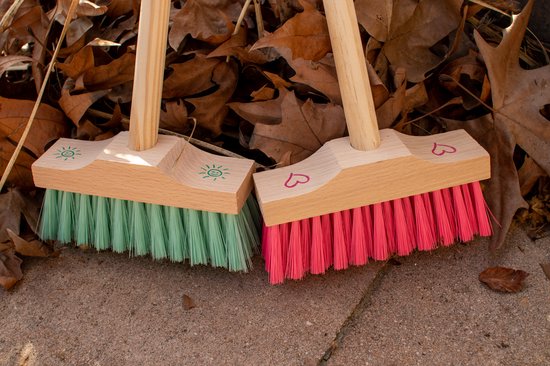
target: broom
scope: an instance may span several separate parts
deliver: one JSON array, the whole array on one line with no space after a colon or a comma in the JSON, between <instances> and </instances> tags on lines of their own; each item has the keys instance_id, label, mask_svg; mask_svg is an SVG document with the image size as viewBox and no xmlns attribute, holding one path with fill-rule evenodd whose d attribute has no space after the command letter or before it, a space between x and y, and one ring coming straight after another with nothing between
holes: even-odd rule
<instances>
[{"instance_id":1,"label":"broom","mask_svg":"<svg viewBox=\"0 0 550 366\"><path fill-rule=\"evenodd\" d=\"M260 219L256 204L251 198L253 161L213 155L198 149L184 139L173 136L158 135L158 128L170 7L170 0L141 0L141 6L133 93L129 132L122 132L109 140L92 142L61 138L32 165L33 178L37 187L47 188L41 216L40 236L44 240L57 240L62 243L88 244L99 250L112 249L115 253L128 251L133 255L150 255L157 260L167 258L173 261L189 260L191 265L204 264L227 268L232 271L247 271L252 253L259 242Z\"/></svg>"},{"instance_id":2,"label":"broom","mask_svg":"<svg viewBox=\"0 0 550 366\"><path fill-rule=\"evenodd\" d=\"M275 285L287 279L300 279L307 273L322 274L331 266L338 271L352 265L365 265L369 259L385 260L394 254L405 256L415 250L431 250L440 245L449 246L456 240L469 241L477 234L484 236L491 236L491 228L479 181L490 177L489 154L463 130L422 137L407 136L391 129L378 130L374 107L353 0L323 0L343 102L349 136L328 142L309 158L291 166L254 174L256 193L264 219L262 250L270 282Z\"/></svg>"}]
</instances>

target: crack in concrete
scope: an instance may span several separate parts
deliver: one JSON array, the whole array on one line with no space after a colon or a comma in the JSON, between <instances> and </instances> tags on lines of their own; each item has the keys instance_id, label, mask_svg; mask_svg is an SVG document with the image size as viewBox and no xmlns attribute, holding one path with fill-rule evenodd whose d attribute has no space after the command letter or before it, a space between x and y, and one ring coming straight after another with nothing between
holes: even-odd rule
<instances>
[{"instance_id":1,"label":"crack in concrete","mask_svg":"<svg viewBox=\"0 0 550 366\"><path fill-rule=\"evenodd\" d=\"M375 277L364 292L362 297L351 313L339 329L334 339L317 364L319 366L327 366L330 359L336 350L342 347L345 338L356 324L359 318L367 309L371 304L374 293L379 289L385 276L393 266L388 262L383 266L381 267Z\"/></svg>"}]
</instances>

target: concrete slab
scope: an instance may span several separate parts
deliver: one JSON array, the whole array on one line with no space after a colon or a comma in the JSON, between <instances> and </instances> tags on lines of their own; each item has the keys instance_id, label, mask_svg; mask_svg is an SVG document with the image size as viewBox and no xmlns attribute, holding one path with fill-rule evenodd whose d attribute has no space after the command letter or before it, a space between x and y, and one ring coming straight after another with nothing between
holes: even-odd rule
<instances>
[{"instance_id":1,"label":"concrete slab","mask_svg":"<svg viewBox=\"0 0 550 366\"><path fill-rule=\"evenodd\" d=\"M190 268L186 265L154 262L147 258L129 258L123 255L68 249L58 259L27 259L24 265L25 279L10 292L0 291L0 365L14 365L22 357L30 361L24 365L103 365L250 364L315 364L329 346L341 326L359 302L381 265L374 264L321 276L311 276L300 282L288 282L281 286L270 286L260 260L256 258L254 270L248 274L231 274L224 270L207 267ZM198 306L187 311L182 304L184 295L190 296Z\"/></svg>"},{"instance_id":2,"label":"concrete slab","mask_svg":"<svg viewBox=\"0 0 550 366\"><path fill-rule=\"evenodd\" d=\"M357 317L351 321L340 347L334 351L327 364L332 365L550 365L550 282L544 274L539 264L550 261L550 237L532 243L522 230L515 230L508 237L505 250L496 258L490 256L484 241L440 249L432 253L416 253L409 257L400 259L402 265L390 267ZM530 273L523 291L516 294L504 294L491 291L478 281L478 273L495 264L524 270Z\"/></svg>"}]
</instances>

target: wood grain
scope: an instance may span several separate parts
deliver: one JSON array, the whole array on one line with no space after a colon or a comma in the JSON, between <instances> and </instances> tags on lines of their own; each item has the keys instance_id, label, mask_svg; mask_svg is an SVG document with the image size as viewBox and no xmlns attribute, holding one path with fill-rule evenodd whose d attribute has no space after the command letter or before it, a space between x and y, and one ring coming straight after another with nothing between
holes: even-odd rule
<instances>
[{"instance_id":1,"label":"wood grain","mask_svg":"<svg viewBox=\"0 0 550 366\"><path fill-rule=\"evenodd\" d=\"M347 137L328 142L312 156L297 164L283 168L254 174L256 193L266 225L270 226L348 209L391 200L486 179L490 177L490 162L488 153L473 139L465 131L461 130L430 136L418 137L405 135L390 129L380 130L381 144L378 149L370 151L360 151L352 148Z\"/></svg>"},{"instance_id":2,"label":"wood grain","mask_svg":"<svg viewBox=\"0 0 550 366\"><path fill-rule=\"evenodd\" d=\"M160 135L157 143L153 148L139 152L131 150L128 146L129 134L124 132L109 140L94 142L69 139L60 139L39 159L32 166L33 177L37 187L164 205L223 213L237 214L244 204L252 189L252 172L254 163L252 160L223 157L205 152L193 146L183 139L173 136Z\"/></svg>"}]
</instances>

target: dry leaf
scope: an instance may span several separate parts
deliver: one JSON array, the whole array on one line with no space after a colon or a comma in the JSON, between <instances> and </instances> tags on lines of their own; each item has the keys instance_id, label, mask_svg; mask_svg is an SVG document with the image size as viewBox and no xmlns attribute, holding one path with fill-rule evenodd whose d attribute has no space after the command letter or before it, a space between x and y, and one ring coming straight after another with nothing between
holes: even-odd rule
<instances>
[{"instance_id":1,"label":"dry leaf","mask_svg":"<svg viewBox=\"0 0 550 366\"><path fill-rule=\"evenodd\" d=\"M416 82L424 80L424 75L440 63L443 59L432 52L431 47L459 27L462 18L460 10L463 0L355 0L355 6L359 23L375 38L379 41L384 42L382 52L394 67L405 67L409 81Z\"/></svg>"},{"instance_id":2,"label":"dry leaf","mask_svg":"<svg viewBox=\"0 0 550 366\"><path fill-rule=\"evenodd\" d=\"M30 165L34 162L35 158L43 154L47 145L56 139L67 134L67 126L65 122L65 118L62 112L45 104L41 104L36 115L35 120L24 145L26 151L22 151L8 182L15 184L21 187L33 187L30 171ZM0 171L4 171L6 165L10 158L13 151L19 140L34 106L34 102L27 100L9 99L0 97Z\"/></svg>"},{"instance_id":3,"label":"dry leaf","mask_svg":"<svg viewBox=\"0 0 550 366\"><path fill-rule=\"evenodd\" d=\"M541 263L540 265L546 277L550 280L550 263Z\"/></svg>"},{"instance_id":4,"label":"dry leaf","mask_svg":"<svg viewBox=\"0 0 550 366\"><path fill-rule=\"evenodd\" d=\"M21 63L31 62L34 60L30 57L26 56L11 55L7 55L9 56L4 56L0 58L0 77L1 77L3 73L7 71L11 67Z\"/></svg>"},{"instance_id":5,"label":"dry leaf","mask_svg":"<svg viewBox=\"0 0 550 366\"><path fill-rule=\"evenodd\" d=\"M0 286L7 290L14 286L18 281L22 279L23 275L21 268L22 260L15 254L15 250L10 249L0 252Z\"/></svg>"},{"instance_id":6,"label":"dry leaf","mask_svg":"<svg viewBox=\"0 0 550 366\"><path fill-rule=\"evenodd\" d=\"M479 274L479 280L484 283L493 290L501 292L516 293L522 290L524 286L524 281L529 275L527 272L503 267L493 267L485 270Z\"/></svg>"},{"instance_id":7,"label":"dry leaf","mask_svg":"<svg viewBox=\"0 0 550 366\"><path fill-rule=\"evenodd\" d=\"M228 103L228 106L241 117L253 124L263 124L270 125L279 124L282 119L282 114L281 105L288 92L282 88L277 99L248 103L237 103L239 102Z\"/></svg>"},{"instance_id":8,"label":"dry leaf","mask_svg":"<svg viewBox=\"0 0 550 366\"><path fill-rule=\"evenodd\" d=\"M292 152L291 163L293 164L306 158L315 152L327 141L343 136L345 129L345 119L341 106L333 104L316 104L309 100L304 103L298 100L293 92L289 92L283 98L281 105L282 123L272 125L262 124L256 124L250 143L251 149L259 149L278 162L289 152Z\"/></svg>"},{"instance_id":9,"label":"dry leaf","mask_svg":"<svg viewBox=\"0 0 550 366\"><path fill-rule=\"evenodd\" d=\"M86 70L83 76L84 85L86 86L89 91L93 91L110 89L116 86L132 81L134 77L135 62L136 58L135 54L127 52L120 57L105 65L103 65Z\"/></svg>"},{"instance_id":10,"label":"dry leaf","mask_svg":"<svg viewBox=\"0 0 550 366\"><path fill-rule=\"evenodd\" d=\"M188 311L196 307L196 305L194 301L191 297L186 294L184 294L183 297L183 306L184 310Z\"/></svg>"},{"instance_id":11,"label":"dry leaf","mask_svg":"<svg viewBox=\"0 0 550 366\"><path fill-rule=\"evenodd\" d=\"M161 110L160 117L160 127L176 132L181 133L186 133L190 123L188 116L187 109L183 101L179 100L172 101L166 102L165 107L166 111Z\"/></svg>"},{"instance_id":12,"label":"dry leaf","mask_svg":"<svg viewBox=\"0 0 550 366\"><path fill-rule=\"evenodd\" d=\"M67 79L62 89L62 95L59 101L60 106L65 113L73 122L77 127L81 119L91 105L109 93L109 90L102 90L79 94L71 94L71 91L74 89L75 81L71 79Z\"/></svg>"},{"instance_id":13,"label":"dry leaf","mask_svg":"<svg viewBox=\"0 0 550 366\"><path fill-rule=\"evenodd\" d=\"M205 56L197 53L194 58L186 62L179 64L171 64L170 67L173 71L168 78L164 81L163 88L163 98L171 98L186 97L201 93L215 86L212 77L214 70L221 61L217 59L209 59Z\"/></svg>"},{"instance_id":14,"label":"dry leaf","mask_svg":"<svg viewBox=\"0 0 550 366\"><path fill-rule=\"evenodd\" d=\"M17 253L22 255L32 257L47 257L51 256L53 252L52 249L45 245L40 240L34 239L29 241L24 239L9 229L7 229L8 234L14 245L14 248Z\"/></svg>"},{"instance_id":15,"label":"dry leaf","mask_svg":"<svg viewBox=\"0 0 550 366\"><path fill-rule=\"evenodd\" d=\"M278 50L287 60L294 59L301 59L317 61L322 59L331 49L327 26L325 17L312 5L303 1L304 11L296 15L285 23L273 33L267 35L259 40L252 46L251 50L261 49L267 47L272 47Z\"/></svg>"},{"instance_id":16,"label":"dry leaf","mask_svg":"<svg viewBox=\"0 0 550 366\"><path fill-rule=\"evenodd\" d=\"M20 234L21 221L21 217L24 217L29 227L33 229L38 226L38 218L41 206L41 202L27 194L23 194L19 189L9 189L6 193L0 194L0 243L4 242L10 239L7 230L10 230L17 234Z\"/></svg>"},{"instance_id":17,"label":"dry leaf","mask_svg":"<svg viewBox=\"0 0 550 366\"><path fill-rule=\"evenodd\" d=\"M332 55L328 55L318 61L305 60L303 59L288 60L289 64L294 70L297 73L290 79L294 82L308 85L324 94L330 101L336 104L341 104L342 102L334 62Z\"/></svg>"}]
</instances>

